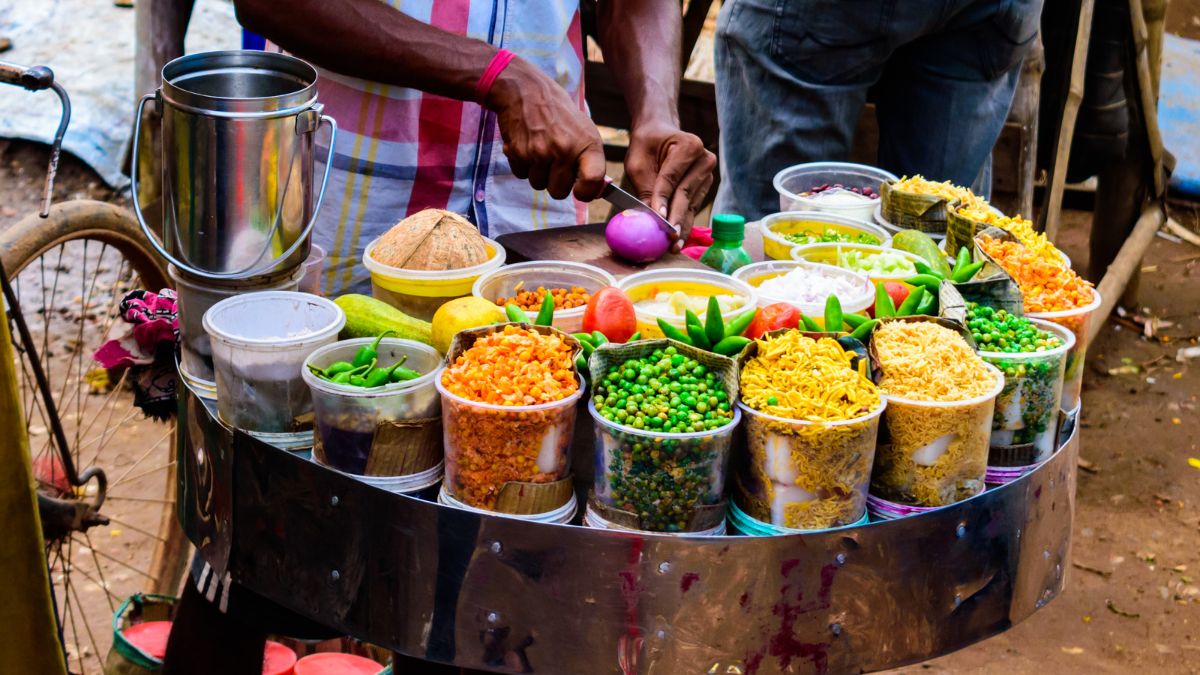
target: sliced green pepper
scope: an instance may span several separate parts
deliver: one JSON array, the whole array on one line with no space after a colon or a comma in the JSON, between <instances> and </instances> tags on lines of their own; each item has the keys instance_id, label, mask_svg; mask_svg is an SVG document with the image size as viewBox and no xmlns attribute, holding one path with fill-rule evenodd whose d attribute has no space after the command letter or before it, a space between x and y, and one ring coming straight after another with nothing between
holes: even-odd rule
<instances>
[{"instance_id":1,"label":"sliced green pepper","mask_svg":"<svg viewBox=\"0 0 1200 675\"><path fill-rule=\"evenodd\" d=\"M911 286L924 286L932 292L936 293L940 287L941 282L944 281L940 277L933 275L915 275L915 276L904 279L905 283Z\"/></svg>"},{"instance_id":2,"label":"sliced green pepper","mask_svg":"<svg viewBox=\"0 0 1200 675\"><path fill-rule=\"evenodd\" d=\"M878 319L872 319L863 323L850 334L850 337L862 341L866 339L880 322Z\"/></svg>"},{"instance_id":3,"label":"sliced green pepper","mask_svg":"<svg viewBox=\"0 0 1200 675\"><path fill-rule=\"evenodd\" d=\"M553 323L554 307L554 300L552 294L547 290L544 295L542 303L534 323L536 325L549 326Z\"/></svg>"},{"instance_id":4,"label":"sliced green pepper","mask_svg":"<svg viewBox=\"0 0 1200 675\"><path fill-rule=\"evenodd\" d=\"M749 339L741 336L731 336L722 339L714 346L713 351L716 353L727 356L732 356L738 354L748 345L753 341Z\"/></svg>"},{"instance_id":5,"label":"sliced green pepper","mask_svg":"<svg viewBox=\"0 0 1200 675\"><path fill-rule=\"evenodd\" d=\"M698 347L705 350L710 350L711 344L708 339L704 328L700 321L699 317L690 309L685 309L685 324L687 333L690 337L694 346Z\"/></svg>"},{"instance_id":6,"label":"sliced green pepper","mask_svg":"<svg viewBox=\"0 0 1200 675\"><path fill-rule=\"evenodd\" d=\"M724 323L721 313L719 302L715 296L710 296L708 303L705 320L705 334L709 341L710 345L714 345L722 340L725 336Z\"/></svg>"},{"instance_id":7,"label":"sliced green pepper","mask_svg":"<svg viewBox=\"0 0 1200 675\"><path fill-rule=\"evenodd\" d=\"M801 314L801 320L807 332L823 332L820 326L811 318L805 314Z\"/></svg>"},{"instance_id":8,"label":"sliced green pepper","mask_svg":"<svg viewBox=\"0 0 1200 675\"><path fill-rule=\"evenodd\" d=\"M396 332L390 329L385 331L378 335L369 346L365 345L357 351L352 362L352 367L357 368L372 362L377 359L378 347L381 341L385 337Z\"/></svg>"},{"instance_id":9,"label":"sliced green pepper","mask_svg":"<svg viewBox=\"0 0 1200 675\"><path fill-rule=\"evenodd\" d=\"M849 327L851 331L869 320L868 317L853 313L843 315L843 322Z\"/></svg>"},{"instance_id":10,"label":"sliced green pepper","mask_svg":"<svg viewBox=\"0 0 1200 675\"><path fill-rule=\"evenodd\" d=\"M938 300L937 294L927 293L925 298L921 302L916 309L914 313L916 315L922 315L933 316L936 311Z\"/></svg>"}]
</instances>

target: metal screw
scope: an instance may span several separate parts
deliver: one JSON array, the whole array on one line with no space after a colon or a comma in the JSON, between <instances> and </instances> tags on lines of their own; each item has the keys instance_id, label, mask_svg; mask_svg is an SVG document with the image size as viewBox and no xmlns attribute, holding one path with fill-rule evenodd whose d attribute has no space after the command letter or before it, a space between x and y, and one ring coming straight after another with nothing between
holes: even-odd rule
<instances>
[{"instance_id":1,"label":"metal screw","mask_svg":"<svg viewBox=\"0 0 1200 675\"><path fill-rule=\"evenodd\" d=\"M835 563L840 566L845 564L847 558L845 554L840 552L835 556Z\"/></svg>"},{"instance_id":2,"label":"metal screw","mask_svg":"<svg viewBox=\"0 0 1200 675\"><path fill-rule=\"evenodd\" d=\"M966 522L960 522L956 528L956 537L961 538L965 536L966 530Z\"/></svg>"},{"instance_id":3,"label":"metal screw","mask_svg":"<svg viewBox=\"0 0 1200 675\"><path fill-rule=\"evenodd\" d=\"M488 623L493 624L497 623L499 619L498 613L494 612L489 612L486 617Z\"/></svg>"},{"instance_id":4,"label":"metal screw","mask_svg":"<svg viewBox=\"0 0 1200 675\"><path fill-rule=\"evenodd\" d=\"M661 574L667 574L671 569L671 564L668 560L660 563L658 567L658 572Z\"/></svg>"},{"instance_id":5,"label":"metal screw","mask_svg":"<svg viewBox=\"0 0 1200 675\"><path fill-rule=\"evenodd\" d=\"M842 627L840 623L834 623L829 626L831 631L834 636L840 636L842 632Z\"/></svg>"},{"instance_id":6,"label":"metal screw","mask_svg":"<svg viewBox=\"0 0 1200 675\"><path fill-rule=\"evenodd\" d=\"M1048 548L1044 550L1043 554L1044 560L1049 560L1051 555L1051 554Z\"/></svg>"},{"instance_id":7,"label":"metal screw","mask_svg":"<svg viewBox=\"0 0 1200 675\"><path fill-rule=\"evenodd\" d=\"M331 506L336 507L339 503L339 497L335 495L333 497L332 495L330 502Z\"/></svg>"},{"instance_id":8,"label":"metal screw","mask_svg":"<svg viewBox=\"0 0 1200 675\"><path fill-rule=\"evenodd\" d=\"M956 594L954 600L954 607L957 608L962 604L962 598L961 594Z\"/></svg>"},{"instance_id":9,"label":"metal screw","mask_svg":"<svg viewBox=\"0 0 1200 675\"><path fill-rule=\"evenodd\" d=\"M490 548L491 552L495 554L499 554L503 551L503 547L500 541L495 541L491 543Z\"/></svg>"},{"instance_id":10,"label":"metal screw","mask_svg":"<svg viewBox=\"0 0 1200 675\"><path fill-rule=\"evenodd\" d=\"M339 571L335 569L336 570L332 570L330 575L332 581L337 581L340 579L340 575Z\"/></svg>"},{"instance_id":11,"label":"metal screw","mask_svg":"<svg viewBox=\"0 0 1200 675\"><path fill-rule=\"evenodd\" d=\"M667 634L665 630L663 629L658 629L655 634L658 639L665 639Z\"/></svg>"}]
</instances>

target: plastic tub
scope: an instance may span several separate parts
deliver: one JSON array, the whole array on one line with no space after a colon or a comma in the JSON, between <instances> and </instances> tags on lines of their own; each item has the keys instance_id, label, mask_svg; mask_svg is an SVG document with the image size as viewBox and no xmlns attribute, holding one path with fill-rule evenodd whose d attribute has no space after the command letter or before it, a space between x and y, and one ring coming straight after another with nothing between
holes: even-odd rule
<instances>
[{"instance_id":1,"label":"plastic tub","mask_svg":"<svg viewBox=\"0 0 1200 675\"><path fill-rule=\"evenodd\" d=\"M595 453L594 494L598 500L609 506L638 514L647 531L684 532L694 506L719 504L723 497L730 448L735 430L741 419L741 412L735 407L732 421L719 429L681 434L657 433L614 423L602 417L596 409L593 401L589 400L588 410L593 419L596 446Z\"/></svg>"},{"instance_id":2,"label":"plastic tub","mask_svg":"<svg viewBox=\"0 0 1200 675\"><path fill-rule=\"evenodd\" d=\"M324 269L327 256L326 251L321 247L315 244L310 244L309 256L301 266L300 291L320 295L320 276Z\"/></svg>"},{"instance_id":3,"label":"plastic tub","mask_svg":"<svg viewBox=\"0 0 1200 675\"><path fill-rule=\"evenodd\" d=\"M874 522L892 520L933 511L941 507L924 507L893 502L879 497L870 493L867 498L867 507L870 520Z\"/></svg>"},{"instance_id":4,"label":"plastic tub","mask_svg":"<svg viewBox=\"0 0 1200 675\"><path fill-rule=\"evenodd\" d=\"M1052 333L1062 340L1063 344L1056 348L1040 352L1008 353L980 351L978 356L1004 373L1005 386L997 398L992 425L990 463L1014 466L1035 464L1049 457L1056 448L1058 416L1067 356L1075 341L1074 334L1062 327L1043 320L1031 320L1037 328Z\"/></svg>"},{"instance_id":5,"label":"plastic tub","mask_svg":"<svg viewBox=\"0 0 1200 675\"><path fill-rule=\"evenodd\" d=\"M1061 400L1061 408L1070 411L1079 407L1085 358L1089 343L1089 328L1094 313L1099 307L1102 301L1099 291L1093 288L1093 301L1084 307L1053 312L1026 313L1027 318L1049 321L1065 328L1073 333L1075 337L1074 346L1068 351Z\"/></svg>"},{"instance_id":6,"label":"plastic tub","mask_svg":"<svg viewBox=\"0 0 1200 675\"><path fill-rule=\"evenodd\" d=\"M330 300L299 292L267 291L235 296L218 302L204 314L203 325L211 340L218 393L218 415L230 426L285 443L297 434L307 433L296 420L312 411L312 395L301 374L303 363L312 351L335 341L346 320L344 311Z\"/></svg>"},{"instance_id":7,"label":"plastic tub","mask_svg":"<svg viewBox=\"0 0 1200 675\"><path fill-rule=\"evenodd\" d=\"M572 492L566 502L560 506L546 512L538 514L512 514L476 508L462 502L451 496L444 485L437 495L437 503L471 512L504 517L532 522L559 524L568 524L573 520L578 511L578 503L576 495Z\"/></svg>"},{"instance_id":8,"label":"plastic tub","mask_svg":"<svg viewBox=\"0 0 1200 675\"><path fill-rule=\"evenodd\" d=\"M264 650L264 659L262 675L292 675L297 661L297 655L292 649L278 642L267 640Z\"/></svg>"},{"instance_id":9,"label":"plastic tub","mask_svg":"<svg viewBox=\"0 0 1200 675\"><path fill-rule=\"evenodd\" d=\"M858 285L856 293L837 295L844 313L862 313L874 304L875 288L868 278L864 275L830 265L798 261L778 261L754 263L739 269L733 274L734 278L745 282L756 289L757 305L761 307L777 303L790 304L823 326L825 299L810 303L800 302L793 299L765 294L759 287L766 280L784 275L793 270L800 268L822 271L830 275L841 276L849 282Z\"/></svg>"},{"instance_id":10,"label":"plastic tub","mask_svg":"<svg viewBox=\"0 0 1200 675\"><path fill-rule=\"evenodd\" d=\"M913 262L926 262L920 256L901 250L861 244L829 244L813 244L797 246L792 249L792 260L811 262L832 265L858 273L866 275L872 283L889 281L900 282L916 274L916 271L888 274L859 272L851 268L844 267L838 263L839 253L851 251L858 251L865 255L877 254L883 252L899 255Z\"/></svg>"},{"instance_id":11,"label":"plastic tub","mask_svg":"<svg viewBox=\"0 0 1200 675\"><path fill-rule=\"evenodd\" d=\"M433 381L441 396L445 455L445 488L448 495L472 507L492 510L504 484L511 481L543 483L558 481L568 476L570 467L569 452L577 410L576 403L584 393L583 381L573 394L555 402L524 406L504 406L471 401L446 391L439 376Z\"/></svg>"},{"instance_id":12,"label":"plastic tub","mask_svg":"<svg viewBox=\"0 0 1200 675\"><path fill-rule=\"evenodd\" d=\"M788 534L799 534L819 532L827 532L865 525L869 523L869 516L864 505L862 517L855 522L842 526L829 528L822 530L805 530L789 528L761 521L750 516L743 511L734 500L730 502L727 520L729 527L729 534L745 536L776 536Z\"/></svg>"},{"instance_id":13,"label":"plastic tub","mask_svg":"<svg viewBox=\"0 0 1200 675\"><path fill-rule=\"evenodd\" d=\"M929 507L946 506L983 492L995 399L1004 387L1004 377L994 365L986 364L995 381L992 391L978 397L961 401L943 402L919 401L884 395L888 405L884 417L886 431L880 436L870 491L876 496L902 504Z\"/></svg>"},{"instance_id":14,"label":"plastic tub","mask_svg":"<svg viewBox=\"0 0 1200 675\"><path fill-rule=\"evenodd\" d=\"M843 162L814 162L791 166L778 172L773 179L773 184L780 197L780 211L816 211L870 221L879 199L863 199L853 203L842 205L829 204L800 194L823 184L841 184L848 188L870 188L878 194L882 182L886 180L898 180L897 176L881 169L865 165Z\"/></svg>"},{"instance_id":15,"label":"plastic tub","mask_svg":"<svg viewBox=\"0 0 1200 675\"><path fill-rule=\"evenodd\" d=\"M395 476L394 469L404 463L404 455L409 443L419 443L423 428L413 427L392 431L391 424L423 422L435 426L440 416L440 398L433 383L442 373L442 356L434 348L418 342L396 338L384 338L378 345L379 367L387 367L406 356L405 366L423 374L418 378L371 389L331 383L311 373L310 366L324 368L337 361L352 361L358 350L374 342L374 338L358 338L339 342L314 350L304 362L301 375L311 390L316 430L314 450L328 466L347 473L380 475L379 471L393 467L388 473ZM386 430L382 443L377 443L378 431ZM373 457L373 451L384 453Z\"/></svg>"},{"instance_id":16,"label":"plastic tub","mask_svg":"<svg viewBox=\"0 0 1200 675\"><path fill-rule=\"evenodd\" d=\"M181 271L173 265L168 265L168 271L177 295L180 347L180 374L198 394L210 399L216 399L216 387L211 344L203 325L203 317L209 308L223 299L255 291L268 290L294 291L298 289L303 271L299 269L288 270L284 273L228 282L196 278Z\"/></svg>"},{"instance_id":17,"label":"plastic tub","mask_svg":"<svg viewBox=\"0 0 1200 675\"><path fill-rule=\"evenodd\" d=\"M294 675L377 675L384 667L378 663L365 657L348 654L329 652L322 652L308 655L298 660L294 666Z\"/></svg>"},{"instance_id":18,"label":"plastic tub","mask_svg":"<svg viewBox=\"0 0 1200 675\"><path fill-rule=\"evenodd\" d=\"M876 206L871 218L873 222L893 236L906 229L895 225L888 221L883 214L882 207L882 202ZM925 233L935 241L940 242L944 241L946 237L946 232L926 231Z\"/></svg>"},{"instance_id":19,"label":"plastic tub","mask_svg":"<svg viewBox=\"0 0 1200 675\"><path fill-rule=\"evenodd\" d=\"M680 291L696 297L709 297L715 295L732 295L744 297L746 301L734 309L721 313L727 322L754 306L757 300L755 289L745 282L715 271L694 269L668 268L641 272L625 277L616 286L626 293L634 303L638 330L644 339L665 337L657 324L657 318L663 318L676 327L685 330L685 318L683 314L664 313L638 307L639 302L653 299L658 293ZM695 313L704 321L706 312L702 310Z\"/></svg>"},{"instance_id":20,"label":"plastic tub","mask_svg":"<svg viewBox=\"0 0 1200 675\"><path fill-rule=\"evenodd\" d=\"M795 246L804 244L788 240L785 236L805 231L812 231L816 233L832 232L851 235L867 234L877 238L879 246L890 247L892 236L879 226L866 221L833 214L804 211L791 211L768 215L758 222L763 239L763 252L766 257L776 260L791 260L791 251Z\"/></svg>"},{"instance_id":21,"label":"plastic tub","mask_svg":"<svg viewBox=\"0 0 1200 675\"><path fill-rule=\"evenodd\" d=\"M491 257L483 263L468 267L444 271L410 270L389 266L375 260L371 254L378 240L372 241L366 248L363 255L363 264L369 270L372 281L372 296L389 304L410 316L429 322L437 309L450 300L471 295L473 285L479 277L502 266L506 258L506 250L495 241L485 238Z\"/></svg>"},{"instance_id":22,"label":"plastic tub","mask_svg":"<svg viewBox=\"0 0 1200 675\"><path fill-rule=\"evenodd\" d=\"M554 288L566 288L581 287L592 295L602 288L616 284L615 278L605 270L587 264L565 261L536 261L504 266L480 276L474 283L472 294L494 303L498 297L510 297L520 290L534 290L539 287ZM568 333L574 333L582 330L582 320L586 305L575 308L555 311L553 326Z\"/></svg>"},{"instance_id":23,"label":"plastic tub","mask_svg":"<svg viewBox=\"0 0 1200 675\"><path fill-rule=\"evenodd\" d=\"M738 407L745 413L748 459L741 467L734 498L743 512L756 520L794 530L820 530L854 524L865 515L865 505L875 454L880 417L887 404L882 400L879 406L865 415L850 420L831 422L812 422L782 418L757 411L739 402Z\"/></svg>"},{"instance_id":24,"label":"plastic tub","mask_svg":"<svg viewBox=\"0 0 1200 675\"><path fill-rule=\"evenodd\" d=\"M582 523L585 527L626 532L641 532L623 526L606 519L598 512L589 505L585 511ZM718 524L709 529L685 532L670 532L660 533L670 536L707 537L727 535L727 521L723 518Z\"/></svg>"}]
</instances>

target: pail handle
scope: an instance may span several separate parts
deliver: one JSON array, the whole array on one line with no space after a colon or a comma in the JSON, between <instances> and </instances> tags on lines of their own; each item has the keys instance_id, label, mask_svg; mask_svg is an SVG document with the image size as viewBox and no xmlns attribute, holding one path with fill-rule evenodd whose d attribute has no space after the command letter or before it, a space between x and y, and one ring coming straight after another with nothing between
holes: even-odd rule
<instances>
[{"instance_id":1,"label":"pail handle","mask_svg":"<svg viewBox=\"0 0 1200 675\"><path fill-rule=\"evenodd\" d=\"M270 272L272 265L252 270L245 269L226 273L217 273L196 268L172 255L161 243L144 219L140 202L138 184L139 180L140 136L143 112L147 102L158 99L159 91L145 95L139 101L135 115L132 149L131 186L133 209L142 230L152 247L164 258L179 269L197 277L215 279L234 279L250 277ZM310 220L301 235L278 259L284 260L291 256L310 236L313 229L325 195L333 162L337 128L336 119L319 112L319 121L313 132L326 122L330 127L330 138L325 171ZM275 224L272 228L272 234L279 225L279 217L277 213ZM167 216L165 207L163 213L164 221Z\"/></svg>"}]
</instances>

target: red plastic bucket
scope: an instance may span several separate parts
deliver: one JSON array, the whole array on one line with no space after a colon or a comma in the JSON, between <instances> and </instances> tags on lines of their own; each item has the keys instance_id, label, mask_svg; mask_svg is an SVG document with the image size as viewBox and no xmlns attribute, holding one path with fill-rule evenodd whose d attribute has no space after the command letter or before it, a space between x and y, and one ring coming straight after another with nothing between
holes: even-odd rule
<instances>
[{"instance_id":1,"label":"red plastic bucket","mask_svg":"<svg viewBox=\"0 0 1200 675\"><path fill-rule=\"evenodd\" d=\"M296 662L294 669L294 675L376 675L384 667L372 660L364 657L349 654L333 653L317 653L305 657Z\"/></svg>"},{"instance_id":2,"label":"red plastic bucket","mask_svg":"<svg viewBox=\"0 0 1200 675\"><path fill-rule=\"evenodd\" d=\"M280 643L267 640L264 652L263 675L293 675L297 659L296 653L288 647Z\"/></svg>"},{"instance_id":3,"label":"red plastic bucket","mask_svg":"<svg viewBox=\"0 0 1200 675\"><path fill-rule=\"evenodd\" d=\"M126 627L122 632L126 640L146 654L160 661L165 657L167 644L172 624L170 621L149 621Z\"/></svg>"}]
</instances>

